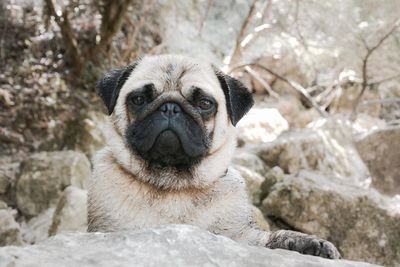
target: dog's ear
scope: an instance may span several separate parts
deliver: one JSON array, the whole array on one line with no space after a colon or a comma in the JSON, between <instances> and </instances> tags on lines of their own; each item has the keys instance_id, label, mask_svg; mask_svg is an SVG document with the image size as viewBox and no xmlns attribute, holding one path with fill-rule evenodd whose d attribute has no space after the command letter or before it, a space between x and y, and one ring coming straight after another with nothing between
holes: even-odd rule
<instances>
[{"instance_id":1,"label":"dog's ear","mask_svg":"<svg viewBox=\"0 0 400 267\"><path fill-rule=\"evenodd\" d=\"M241 82L234 78L227 75L216 69L215 68L215 72L225 96L228 114L233 125L236 126L237 122L248 112L253 105L254 101L251 93Z\"/></svg>"},{"instance_id":2,"label":"dog's ear","mask_svg":"<svg viewBox=\"0 0 400 267\"><path fill-rule=\"evenodd\" d=\"M115 69L106 74L97 84L96 88L99 95L102 99L108 110L108 115L111 115L113 111L117 101L119 94L120 90L138 63L136 62L124 68L119 69Z\"/></svg>"}]
</instances>

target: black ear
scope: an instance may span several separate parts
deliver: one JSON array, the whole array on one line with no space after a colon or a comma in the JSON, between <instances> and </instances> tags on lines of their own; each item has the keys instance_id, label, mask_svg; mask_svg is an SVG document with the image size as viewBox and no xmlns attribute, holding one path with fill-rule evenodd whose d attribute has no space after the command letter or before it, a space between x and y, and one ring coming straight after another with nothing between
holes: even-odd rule
<instances>
[{"instance_id":1,"label":"black ear","mask_svg":"<svg viewBox=\"0 0 400 267\"><path fill-rule=\"evenodd\" d=\"M225 74L220 71L216 70L216 74L218 78L220 84L225 96L228 114L233 125L236 126L237 123L250 109L253 106L254 102L252 95L248 89L239 81Z\"/></svg>"},{"instance_id":2,"label":"black ear","mask_svg":"<svg viewBox=\"0 0 400 267\"><path fill-rule=\"evenodd\" d=\"M97 87L97 91L106 106L108 110L108 115L111 115L113 111L117 101L120 90L134 69L137 65L136 62L126 67L121 69L115 69L108 73L98 82Z\"/></svg>"}]
</instances>

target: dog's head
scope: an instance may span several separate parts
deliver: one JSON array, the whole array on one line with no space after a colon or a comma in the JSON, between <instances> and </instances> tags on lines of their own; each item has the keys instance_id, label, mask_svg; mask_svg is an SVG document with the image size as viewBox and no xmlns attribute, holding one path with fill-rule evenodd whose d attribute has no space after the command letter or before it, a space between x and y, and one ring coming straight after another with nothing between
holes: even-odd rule
<instances>
[{"instance_id":1,"label":"dog's head","mask_svg":"<svg viewBox=\"0 0 400 267\"><path fill-rule=\"evenodd\" d=\"M190 186L201 187L223 174L229 163L235 144L234 126L254 104L251 93L237 80L218 71L213 66L186 57L170 55L146 57L139 61L124 68L111 71L98 83L98 89L111 117L114 134L108 143L120 165L143 181L164 189L177 189Z\"/></svg>"}]
</instances>

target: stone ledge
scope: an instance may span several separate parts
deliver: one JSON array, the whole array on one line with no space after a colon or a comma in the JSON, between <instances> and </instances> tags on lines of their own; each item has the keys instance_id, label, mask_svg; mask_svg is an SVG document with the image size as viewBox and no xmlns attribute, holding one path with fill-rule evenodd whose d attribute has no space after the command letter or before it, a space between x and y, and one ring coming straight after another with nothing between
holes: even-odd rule
<instances>
[{"instance_id":1,"label":"stone ledge","mask_svg":"<svg viewBox=\"0 0 400 267\"><path fill-rule=\"evenodd\" d=\"M186 225L168 225L151 229L129 232L101 233L73 233L61 234L36 245L24 247L6 247L0 248L0 267L13 266L55 266L59 267L84 266L213 266L300 266L312 267L321 266L349 267L376 266L367 263L338 260L330 260L317 257L302 255L296 252L281 250L273 250L240 244L226 237L215 235L195 227Z\"/></svg>"}]
</instances>

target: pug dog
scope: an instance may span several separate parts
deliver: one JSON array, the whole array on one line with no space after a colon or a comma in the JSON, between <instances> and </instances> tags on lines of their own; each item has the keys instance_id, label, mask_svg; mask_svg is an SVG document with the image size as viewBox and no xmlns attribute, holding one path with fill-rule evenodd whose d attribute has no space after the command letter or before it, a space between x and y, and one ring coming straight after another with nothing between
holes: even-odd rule
<instances>
[{"instance_id":1,"label":"pug dog","mask_svg":"<svg viewBox=\"0 0 400 267\"><path fill-rule=\"evenodd\" d=\"M245 188L245 182L238 172L229 166L236 145L235 126L253 105L252 95L241 82L217 70L210 64L186 57L175 55L146 56L128 67L111 71L98 83L98 91L107 108L109 116L109 134L105 148L97 153L93 161L94 167L88 190L88 232L99 231L103 232L138 229L167 224L190 224L237 241L273 249L278 248L297 251L304 254L314 255L332 259L340 258L340 254L333 244L316 237L293 231L266 232L258 229L252 220L251 207Z\"/></svg>"}]
</instances>

